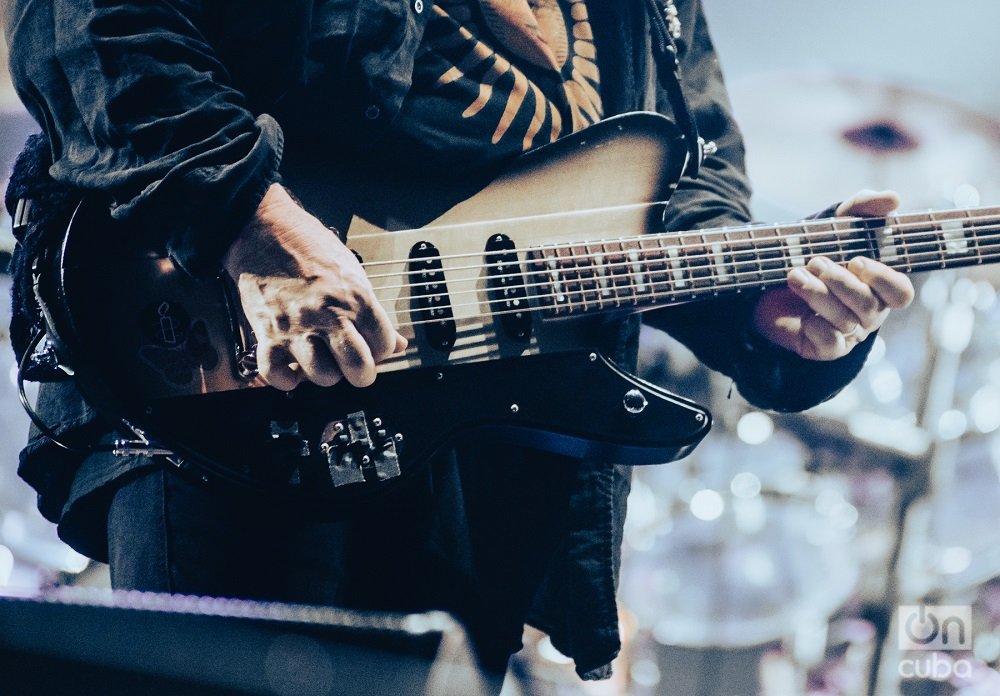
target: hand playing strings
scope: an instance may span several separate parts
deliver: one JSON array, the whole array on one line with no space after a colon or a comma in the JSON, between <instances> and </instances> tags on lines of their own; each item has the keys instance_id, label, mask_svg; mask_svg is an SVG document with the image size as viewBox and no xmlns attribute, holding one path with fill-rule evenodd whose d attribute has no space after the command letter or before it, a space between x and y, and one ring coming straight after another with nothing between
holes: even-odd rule
<instances>
[{"instance_id":1,"label":"hand playing strings","mask_svg":"<svg viewBox=\"0 0 1000 696\"><path fill-rule=\"evenodd\" d=\"M844 356L883 324L891 309L902 309L909 305L914 296L914 289L908 277L873 259L860 257L852 258L845 268L824 257L813 257L806 266L789 272L787 286L769 289L762 294L754 313L754 327L761 334L776 344L812 360L831 360ZM836 216L882 217L889 214L899 205L899 199L896 193L862 191L837 207Z\"/></svg>"},{"instance_id":2,"label":"hand playing strings","mask_svg":"<svg viewBox=\"0 0 1000 696\"><path fill-rule=\"evenodd\" d=\"M406 340L393 327L385 310L379 303L361 264L347 247L316 218L301 208L279 184L270 186L255 215L228 250L223 266L236 282L243 308L257 339L257 357L260 376L272 386L287 392L304 380L327 387L345 378L354 386L367 386L376 379L376 363L406 348Z\"/></svg>"}]
</instances>

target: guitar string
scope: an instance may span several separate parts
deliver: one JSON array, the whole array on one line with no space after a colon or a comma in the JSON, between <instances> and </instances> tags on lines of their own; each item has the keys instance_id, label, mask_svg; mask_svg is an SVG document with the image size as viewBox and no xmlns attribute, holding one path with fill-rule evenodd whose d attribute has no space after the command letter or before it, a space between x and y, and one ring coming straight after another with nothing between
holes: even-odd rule
<instances>
[{"instance_id":1,"label":"guitar string","mask_svg":"<svg viewBox=\"0 0 1000 696\"><path fill-rule=\"evenodd\" d=\"M803 231L802 236L822 234L848 234L888 228L896 229L926 229L927 224L933 226L952 220L962 223L984 220L1000 220L1000 209L988 208L994 212L987 215L970 216L943 220L939 222L924 220L903 221L910 218L931 213L913 213L883 218L869 218L851 217L829 218L776 225L760 224L750 224L681 232L661 232L593 241L588 243L635 241L645 239L664 239L691 236L708 236L721 237L725 242L726 236L746 232L748 237L736 240L752 242L760 239L753 237L753 232L774 231L770 238L783 239L791 235L781 235L779 231L787 229L801 229L822 225L827 228L813 231ZM483 256L516 253L521 254L540 249L570 248L582 244L562 242L556 244L533 247L517 247L513 249L432 256L436 260L448 260L464 258L478 258ZM409 263L412 258L362 262L362 267L369 268L385 265ZM889 220L895 217L898 223L881 228L875 227L872 223L879 220ZM397 274L370 274L369 278L389 277ZM844 228L845 222L851 226Z\"/></svg>"},{"instance_id":2,"label":"guitar string","mask_svg":"<svg viewBox=\"0 0 1000 696\"><path fill-rule=\"evenodd\" d=\"M664 249L647 247L639 249L605 250L601 252L551 257L557 264L556 268L538 268L527 271L534 275L556 272L571 273L583 270L603 272L593 274L594 278L622 276L615 269L627 269L630 274L658 272L648 265L653 262L667 266L674 260L690 265L691 261L712 261L717 263L719 257L730 257L732 261L720 265L727 267L758 265L770 261L757 255L759 249L710 250L702 254L688 254L674 259L663 257L647 258L651 252L660 252ZM888 260L887 265L906 268L906 258L918 254L934 254L944 259L955 256L946 249L948 244L962 243L967 251L973 254L1000 236L995 234L979 235L971 245L965 237L953 240L913 241L928 236L923 233L910 233L895 237L899 243L892 245L896 260ZM871 250L867 239L836 240L800 244L803 253L810 256L829 254L862 254ZM389 290L416 289L437 285L434 280L412 283L372 286L377 293ZM518 271L489 276L490 280L519 279L524 273L521 262L510 262ZM489 264L443 269L434 272L446 272L453 275L460 271L489 269ZM449 279L446 283L477 282L482 277L475 275ZM506 289L515 290L536 286L537 282L518 285L507 285ZM613 257L617 260L599 264L594 262L598 255ZM918 252L910 250L933 244L937 249ZM592 263L565 265L564 261L585 260ZM549 260L549 256L528 261L539 265ZM979 231L1000 229L1000 225L979 227ZM708 245L687 245L691 249L704 250ZM787 245L771 246L771 251L778 251ZM735 257L755 254L753 259L739 259ZM470 290L456 290L453 294L466 293ZM631 252L637 253L637 258L628 258ZM644 266L638 271L633 270L637 264ZM669 268L668 272L683 269ZM563 282L572 282L572 277Z\"/></svg>"},{"instance_id":3,"label":"guitar string","mask_svg":"<svg viewBox=\"0 0 1000 696\"><path fill-rule=\"evenodd\" d=\"M878 217L867 217L853 216L818 218L775 224L749 222L745 224L718 228L708 228L691 232L709 232L769 229L780 230L822 224L897 219L905 224L909 224L908 220L921 216L943 215L962 211L963 218L943 218L942 222L952 219L971 220L993 217L1000 217L1000 207L992 206L981 206L973 208L936 211L932 210L907 212ZM523 216L487 221L478 221L459 223L452 223L415 228L364 233L366 238L425 232L438 232L446 230L469 230L479 227L540 221L552 218L571 217L585 218L596 213L612 212L666 206L669 201L656 201L654 202L622 205L576 211L568 211L530 216ZM371 265L390 263L395 261L374 261Z\"/></svg>"},{"instance_id":4,"label":"guitar string","mask_svg":"<svg viewBox=\"0 0 1000 696\"><path fill-rule=\"evenodd\" d=\"M552 261L560 262L584 260L586 264L571 264L559 263L556 268L542 267L531 269L527 272L537 274L555 271L567 272L602 269L595 278L614 276L617 269L627 269L631 273L644 273L657 272L650 264L667 266L675 261L691 266L690 262L711 261L717 265L719 257L732 259L722 264L727 267L758 264L774 260L759 256L759 249L709 250L702 254L687 254L673 258L660 255L653 256L651 252L662 252L666 249L645 247L640 249L606 250L584 254L551 257ZM810 256L845 254L863 255L872 250L866 240L814 241L799 245L803 254ZM945 258L955 254L946 250L947 244L955 241L936 242L908 240L901 236L902 242L893 246L896 260L888 259L886 265L905 267L905 256L915 253L909 250L933 244L940 248L920 253L931 253ZM442 269L433 272L446 272L452 275L464 271L478 271L499 265L517 266L517 271L488 275L489 280L503 280L516 279L523 275L522 262L497 264L488 264ZM441 281L428 280L394 285L372 285L375 292L408 289L431 288ZM983 235L977 238L976 244L965 246L970 251L989 245L994 236ZM458 279L446 279L446 283L478 281L482 276L462 274ZM528 259L527 264L544 264L550 257ZM784 256L783 245L774 245L769 249ZM596 263L597 256L614 258L607 262ZM689 249L703 250L709 245L689 245ZM749 259L737 258L749 254L755 255ZM507 288L516 289L522 286L514 285ZM670 271L683 270L671 267ZM637 264L642 267L635 271ZM997 225L988 229L998 229ZM637 258L630 257L633 252Z\"/></svg>"},{"instance_id":5,"label":"guitar string","mask_svg":"<svg viewBox=\"0 0 1000 696\"><path fill-rule=\"evenodd\" d=\"M652 259L648 258L652 253L668 251L662 245L626 249L623 241L606 240L602 242L592 242L606 248L609 244L621 244L623 248L619 250L604 249L588 253L526 259L530 262L539 263L551 259L557 262L580 260L594 260L598 255L623 258L601 265L611 268L633 265L637 263L663 262L669 264L670 258L657 256ZM670 248L678 250L686 249L707 250L704 254L685 254L677 257L678 261L697 261L729 256L733 257L735 263L755 263L759 257L744 261L737 261L735 257L739 255L758 254L758 247L740 249L736 248L713 250L711 242L700 244L674 245ZM870 244L881 245L867 237L859 239L838 236L831 240L816 242L808 240L798 245L812 255L817 255L817 249L821 247L835 247L831 252L847 253L845 247L862 243L862 248L850 250L863 254L871 251ZM929 236L925 227L920 231L896 235L892 238L899 243L891 246L898 251L902 246L904 254L909 245L916 247L931 244L940 245L942 255L947 245L967 241L966 237L939 240L936 233L934 241L913 241ZM375 292L435 285L435 281L429 280L415 283L410 282L394 285L372 285ZM498 264L484 263L467 266L434 269L434 272L447 272L451 274L469 270L479 271ZM764 248L773 251L785 248L790 240L771 237L767 239L778 242ZM519 266L516 273L493 275L493 279L513 278L520 274L521 261L509 264ZM977 232L997 229L997 225L981 225L976 228ZM832 231L812 233L812 237L829 237ZM977 234L974 244L980 244L988 238ZM381 275L380 277L399 278L402 273ZM624 258L634 252L641 258ZM535 251L547 251L550 247L539 247ZM739 240L742 244L761 240ZM653 239L650 237L639 237L635 239ZM850 231L859 232L859 228L854 228ZM805 234L797 238L801 242Z\"/></svg>"},{"instance_id":6,"label":"guitar string","mask_svg":"<svg viewBox=\"0 0 1000 696\"><path fill-rule=\"evenodd\" d=\"M585 278L578 272L577 277L565 278L559 282L566 286L562 291L553 290L547 294L534 294L529 297L538 301L556 299L562 296L585 293L601 293L605 295L613 291L615 296L607 301L611 302L619 299L618 290L629 290L637 286L637 282L628 279L625 284L613 283L608 286L595 285L587 290L582 288L583 283L598 279L592 275ZM909 265L911 271L942 269L942 260L936 251L909 253L910 263L898 265ZM754 268L727 274L728 277L762 276L766 274L780 273L779 279L785 279L790 268L786 266L778 268L765 269L758 262L753 262ZM963 266L980 265L1000 259L1000 253L986 252L963 257L967 262ZM720 275L712 273L699 277L687 273L680 282L695 284L713 278L721 281ZM678 283L676 277L659 280L652 279L640 284L647 286ZM550 278L539 282L526 284L519 287L528 288L549 287L554 284ZM471 306L479 306L480 302L448 303L447 307L456 309ZM721 285L722 289L750 287L756 283L727 283ZM481 292L479 288L446 293L450 296ZM637 291L644 298L657 299L657 294ZM690 291L668 290L668 294L690 295ZM673 271L664 268L658 275L674 275ZM571 303L561 304L557 307L574 307L579 305ZM530 306L525 309L509 310L513 313L532 310ZM507 300L499 299L488 301L501 303ZM985 248L997 248L996 243ZM621 279L624 274L618 274L616 278ZM430 324L438 320L425 320ZM925 260L921 257L930 257Z\"/></svg>"},{"instance_id":7,"label":"guitar string","mask_svg":"<svg viewBox=\"0 0 1000 696\"><path fill-rule=\"evenodd\" d=\"M519 284L487 289L496 291L529 289L552 284L551 274L557 270L567 276L554 282L572 284L582 280L581 271L589 271L588 279L599 283L603 278L611 284L616 279L635 276L634 266L640 262L627 260L607 263L598 266L593 264L567 266L556 269L541 268L489 277L489 280L501 278L522 280ZM683 273L686 269L668 267L669 259L662 259L663 268L652 269L648 266L638 273L645 275ZM458 284L477 283L483 279L478 275L464 275L444 282L453 287ZM743 260L726 263L725 267L754 266L759 270L762 263L769 261L758 258L754 260ZM431 281L395 286L380 286L375 290L416 288L436 285ZM455 296L479 292L479 288L443 291L429 294L435 294ZM846 248L851 245L837 244L839 252L866 251L868 247ZM523 275L536 277L543 276L548 279L538 282L523 282ZM707 259L713 257L690 255L677 260ZM739 275L739 270L735 273L711 273L717 277ZM605 269L608 273L594 273L598 268ZM628 273L615 272L624 268ZM395 298L383 297L378 299L390 300ZM783 267L786 272L792 267ZM581 259L592 258L580 256Z\"/></svg>"},{"instance_id":8,"label":"guitar string","mask_svg":"<svg viewBox=\"0 0 1000 696\"><path fill-rule=\"evenodd\" d=\"M733 275L754 276L755 281L697 287L696 283L706 279L702 278L684 278L685 282L691 284L691 290L671 289L633 294L623 299L617 292L623 286L614 286L615 296L606 300L594 300L588 303L583 295L587 293L598 293L600 288L568 290L562 293L550 293L546 295L533 295L530 299L542 300L555 298L561 295L579 295L585 299L581 302L572 301L555 305L527 306L522 309L516 309L482 312L462 317L454 321L473 320L520 313L547 312L580 309L584 311L634 308L651 301L663 300L672 301L686 301L706 298L712 294L730 291L738 292L746 288L757 289L786 282L787 268L777 269L753 270ZM910 270L916 272L941 269L940 260L936 258L928 261L912 264ZM979 265L978 259L982 259L981 263L1000 262L1000 251L976 257L977 263L964 264L964 267ZM396 328L440 323L448 319L438 318L399 323ZM675 280L669 278L646 283L651 286L676 284ZM483 303L475 302L446 306L454 309L472 306L479 306ZM416 312L429 311L417 308ZM773 277L761 278L772 273ZM612 308L605 306L614 303Z\"/></svg>"},{"instance_id":9,"label":"guitar string","mask_svg":"<svg viewBox=\"0 0 1000 696\"><path fill-rule=\"evenodd\" d=\"M870 233L874 228L868 225L834 228L830 229L831 221L864 221L864 218L830 218L822 222L827 228L795 235L774 234L767 237L748 236L730 240L728 235L745 232L779 229L770 226L716 228L678 233L670 232L593 240L588 242L558 243L550 245L517 248L506 250L476 252L428 257L437 260L489 257L504 254L524 254L546 250L572 249L572 247L601 244L621 244L633 242L652 241L658 242L683 237L716 237L713 241L728 244L754 243L763 240L780 242L794 236L804 238L833 235L838 236L848 236L858 233ZM918 230L893 236L898 239L929 233L940 233L934 228L928 228L929 222L914 222L886 226L894 230ZM705 247L709 242L675 244L670 246L679 250ZM961 221L1000 221L1000 214L959 220ZM378 265L410 263L412 258L373 262ZM398 277L399 273L369 274L370 279ZM978 230L991 227L980 222L970 229ZM661 243L651 250L665 250ZM480 263L466 268L480 268ZM560 258L573 258L572 254Z\"/></svg>"},{"instance_id":10,"label":"guitar string","mask_svg":"<svg viewBox=\"0 0 1000 696\"><path fill-rule=\"evenodd\" d=\"M440 259L473 258L552 251L576 247L596 245L623 245L634 242L640 245L644 242L654 242L656 246L648 246L634 249L604 250L581 254L557 255L558 260L571 260L581 258L589 258L599 253L611 254L624 253L631 251L665 251L670 248L680 251L688 249L700 249L710 246L711 242L662 245L662 241L692 236L705 237L715 231L713 230L687 232L680 235L673 233L660 233L568 243L477 253L459 254L447 256L429 257L435 260ZM798 235L800 239L841 234L847 235L864 231L865 227L851 227L838 230L819 230ZM449 266L447 271L476 270L492 265L477 263L469 266ZM726 239L726 244L750 244L761 241L762 238L747 237L738 239ZM368 279L398 278L400 273L370 274ZM720 234L729 235L747 228L718 228ZM773 235L763 239L781 242L786 238ZM737 250L737 253L753 253L755 249ZM391 263L402 264L409 263L411 259L404 261L394 261ZM405 287L403 286L379 286L383 287Z\"/></svg>"}]
</instances>

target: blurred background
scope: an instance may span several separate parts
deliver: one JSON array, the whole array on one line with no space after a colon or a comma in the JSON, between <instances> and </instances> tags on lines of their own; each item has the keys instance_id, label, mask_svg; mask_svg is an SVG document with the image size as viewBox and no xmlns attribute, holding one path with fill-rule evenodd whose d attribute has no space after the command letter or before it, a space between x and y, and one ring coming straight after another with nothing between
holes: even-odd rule
<instances>
[{"instance_id":1,"label":"blurred background","mask_svg":"<svg viewBox=\"0 0 1000 696\"><path fill-rule=\"evenodd\" d=\"M527 694L670 694L723 695L1000 694L1000 524L1000 307L996 300L1000 270L983 269L934 273L917 278L918 298L911 310L890 317L861 376L836 399L799 416L755 412L732 391L730 381L705 372L689 354L661 333L643 334L644 376L712 407L716 426L695 455L674 465L644 469L637 474L626 533L622 596L625 649L613 681L582 687L544 637L530 633L510 690ZM862 188L893 188L901 193L904 211L1000 205L1000 53L995 33L1000 23L1000 3L984 0L840 0L771 0L767 3L703 0L739 120L745 131L758 220L798 220ZM7 344L7 302L0 309L0 590L16 594L60 584L105 584L107 573L63 545L35 509L32 493L16 476L17 453L28 428L14 389L14 363ZM913 655L900 651L895 621L902 606L971 607L966 650L934 653L935 670L903 669ZM0 180L32 126L13 96L3 63L0 75ZM0 267L5 267L12 244L6 212L0 214ZM0 273L0 288L6 296L10 281Z\"/></svg>"}]
</instances>

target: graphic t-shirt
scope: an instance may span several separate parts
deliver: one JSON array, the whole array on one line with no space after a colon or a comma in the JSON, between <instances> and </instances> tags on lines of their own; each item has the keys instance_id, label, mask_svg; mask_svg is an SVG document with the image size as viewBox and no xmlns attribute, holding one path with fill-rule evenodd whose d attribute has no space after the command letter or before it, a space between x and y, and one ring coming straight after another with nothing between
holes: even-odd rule
<instances>
[{"instance_id":1,"label":"graphic t-shirt","mask_svg":"<svg viewBox=\"0 0 1000 696\"><path fill-rule=\"evenodd\" d=\"M437 150L493 158L522 152L597 122L603 116L597 58L585 0L437 0L416 59L412 86L397 122L407 132Z\"/></svg>"}]
</instances>

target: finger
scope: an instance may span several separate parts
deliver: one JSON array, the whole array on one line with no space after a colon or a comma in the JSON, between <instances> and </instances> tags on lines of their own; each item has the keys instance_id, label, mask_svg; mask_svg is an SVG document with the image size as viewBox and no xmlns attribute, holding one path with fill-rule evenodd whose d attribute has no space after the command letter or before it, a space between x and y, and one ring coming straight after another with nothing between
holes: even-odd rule
<instances>
[{"instance_id":1,"label":"finger","mask_svg":"<svg viewBox=\"0 0 1000 696\"><path fill-rule=\"evenodd\" d=\"M810 309L828 322L839 331L846 333L852 331L859 323L859 317L835 295L831 292L825 283L813 273L801 268L792 270L788 275L788 284L791 290L807 304Z\"/></svg>"},{"instance_id":2,"label":"finger","mask_svg":"<svg viewBox=\"0 0 1000 696\"><path fill-rule=\"evenodd\" d=\"M884 306L893 309L901 309L907 307L914 300L915 292L912 283L907 276L877 261L860 257L856 257L849 262L848 269L864 283L871 287L875 294Z\"/></svg>"},{"instance_id":3,"label":"finger","mask_svg":"<svg viewBox=\"0 0 1000 696\"><path fill-rule=\"evenodd\" d=\"M408 346L408 340L401 334L397 332L395 346L393 354L399 354L404 352Z\"/></svg>"},{"instance_id":4,"label":"finger","mask_svg":"<svg viewBox=\"0 0 1000 696\"><path fill-rule=\"evenodd\" d=\"M405 347L406 339L401 336L394 328L385 309L373 297L371 303L367 305L367 310L360 312L355 324L356 328L367 344L371 355L374 361L378 362L393 354L402 338Z\"/></svg>"},{"instance_id":5,"label":"finger","mask_svg":"<svg viewBox=\"0 0 1000 696\"><path fill-rule=\"evenodd\" d=\"M815 360L827 361L836 359L845 355L849 352L848 342L844 334L820 316L816 315L802 320L801 342L799 353L804 357Z\"/></svg>"},{"instance_id":6,"label":"finger","mask_svg":"<svg viewBox=\"0 0 1000 696\"><path fill-rule=\"evenodd\" d=\"M352 322L344 319L337 329L328 334L327 341L340 371L350 384L357 387L364 387L370 385L376 377L375 361L368 343Z\"/></svg>"},{"instance_id":7,"label":"finger","mask_svg":"<svg viewBox=\"0 0 1000 696\"><path fill-rule=\"evenodd\" d=\"M297 337L290 343L290 352L298 364L301 376L316 385L325 387L335 385L343 376L329 346L323 338L315 334L305 334Z\"/></svg>"},{"instance_id":8,"label":"finger","mask_svg":"<svg viewBox=\"0 0 1000 696\"><path fill-rule=\"evenodd\" d=\"M259 375L271 386L283 391L292 391L303 379L302 371L293 368L291 364L295 362L289 349L285 345L265 342L260 342L257 347L257 356Z\"/></svg>"},{"instance_id":9,"label":"finger","mask_svg":"<svg viewBox=\"0 0 1000 696\"><path fill-rule=\"evenodd\" d=\"M885 318L884 306L871 287L850 271L825 259L818 257L811 260L807 266L828 289L832 296L854 315L856 323L860 323L866 330L872 330L878 327ZM854 326L837 325L840 330L851 331Z\"/></svg>"},{"instance_id":10,"label":"finger","mask_svg":"<svg viewBox=\"0 0 1000 696\"><path fill-rule=\"evenodd\" d=\"M887 215L899 207L900 201L898 193L890 190L884 191L862 190L852 196L843 202L837 207L835 215L839 217L848 216L873 217L881 217Z\"/></svg>"}]
</instances>

